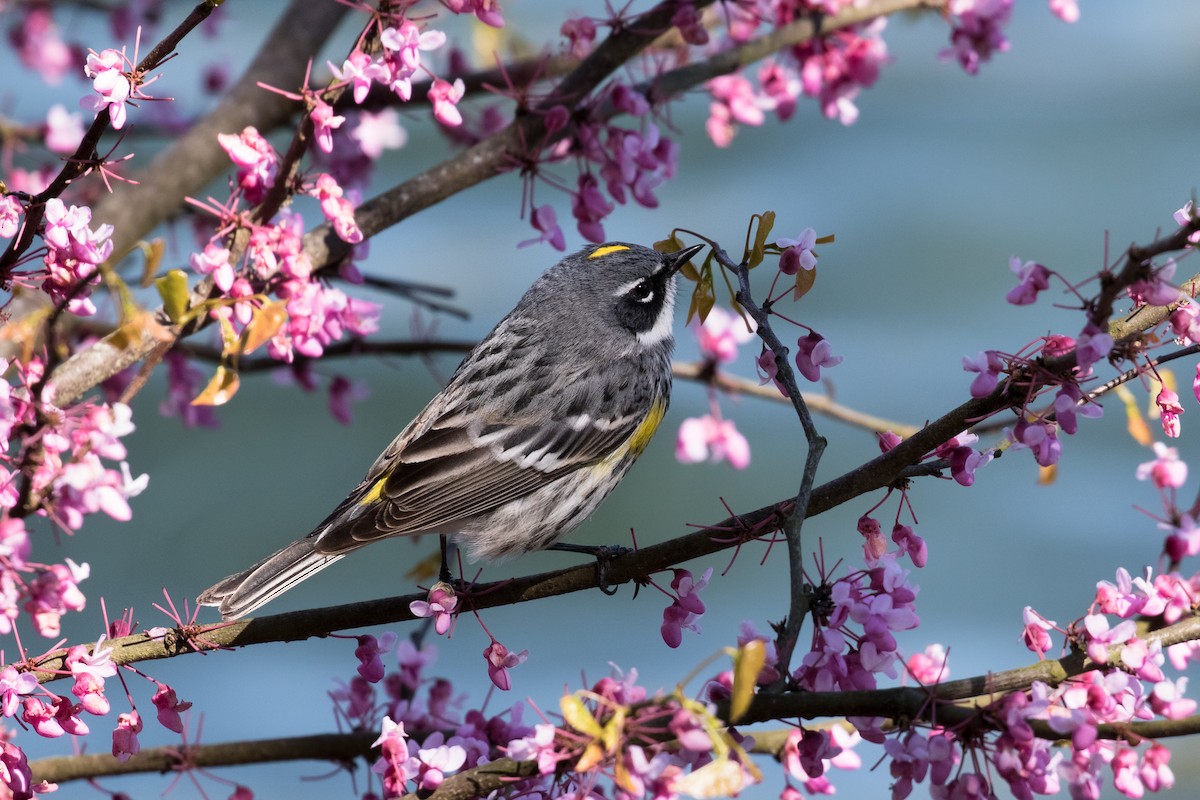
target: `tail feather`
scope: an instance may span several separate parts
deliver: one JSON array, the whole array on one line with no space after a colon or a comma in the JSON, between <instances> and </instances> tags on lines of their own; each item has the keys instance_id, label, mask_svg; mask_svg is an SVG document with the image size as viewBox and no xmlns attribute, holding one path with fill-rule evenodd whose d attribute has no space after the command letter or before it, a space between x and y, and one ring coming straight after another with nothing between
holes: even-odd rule
<instances>
[{"instance_id":1,"label":"tail feather","mask_svg":"<svg viewBox=\"0 0 1200 800\"><path fill-rule=\"evenodd\" d=\"M224 619L237 619L253 611L317 572L340 559L343 554L328 554L316 550L316 536L310 536L290 544L246 570L230 576L203 592L196 601L202 605L217 606Z\"/></svg>"}]
</instances>

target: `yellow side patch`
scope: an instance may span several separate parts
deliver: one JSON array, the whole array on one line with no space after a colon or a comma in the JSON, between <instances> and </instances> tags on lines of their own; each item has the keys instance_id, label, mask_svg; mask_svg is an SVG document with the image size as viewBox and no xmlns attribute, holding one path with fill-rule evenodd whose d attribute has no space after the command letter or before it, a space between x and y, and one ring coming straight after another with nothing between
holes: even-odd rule
<instances>
[{"instance_id":1,"label":"yellow side patch","mask_svg":"<svg viewBox=\"0 0 1200 800\"><path fill-rule=\"evenodd\" d=\"M382 495L385 484L389 476L385 475L375 483L359 502L359 505L364 506L370 505L380 500Z\"/></svg>"},{"instance_id":2,"label":"yellow side patch","mask_svg":"<svg viewBox=\"0 0 1200 800\"><path fill-rule=\"evenodd\" d=\"M633 433L628 442L628 450L634 457L638 456L645 450L662 421L666 411L666 403L660 398L656 398L653 402L649 412Z\"/></svg>"},{"instance_id":3,"label":"yellow side patch","mask_svg":"<svg viewBox=\"0 0 1200 800\"><path fill-rule=\"evenodd\" d=\"M600 258L611 253L628 250L631 249L627 246L623 245L606 245L598 248L588 256L588 260Z\"/></svg>"}]
</instances>

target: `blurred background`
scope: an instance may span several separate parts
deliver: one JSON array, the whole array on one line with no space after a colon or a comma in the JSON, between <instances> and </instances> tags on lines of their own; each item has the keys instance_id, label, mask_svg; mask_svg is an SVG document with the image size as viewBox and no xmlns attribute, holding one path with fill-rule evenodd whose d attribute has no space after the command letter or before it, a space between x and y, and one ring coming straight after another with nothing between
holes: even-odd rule
<instances>
[{"instance_id":1,"label":"blurred background","mask_svg":"<svg viewBox=\"0 0 1200 800\"><path fill-rule=\"evenodd\" d=\"M824 375L840 403L917 426L964 401L970 381L960 359L988 347L1013 353L1044 333L1077 333L1079 315L1052 307L1072 298L1051 293L1031 308L1007 305L1010 255L1040 262L1078 282L1102 267L1107 239L1112 253L1174 227L1171 214L1195 194L1200 168L1200 104L1194 91L1200 6L1190 0L1162 0L1153 4L1084 3L1078 24L1061 23L1042 2L1018 2L1009 34L1013 46L972 77L936 57L948 40L948 27L933 17L891 18L884 36L894 61L858 100L862 116L851 128L826 120L807 102L790 123L741 129L731 149L716 149L703 133L708 97L699 91L673 113L683 153L678 176L659 190L660 208L621 207L605 223L609 238L652 244L678 225L703 231L736 252L751 213L775 210L777 236L794 236L807 225L837 241L822 248L816 289L788 313L824 334L845 363ZM135 401L137 432L128 439L131 467L152 477L128 525L97 517L61 545L64 556L90 563L89 608L63 628L72 641L90 641L101 628L100 595L112 614L130 605L143 625L167 624L151 606L166 587L178 601L311 529L354 485L385 443L425 404L457 363L451 355L433 363L401 358L317 365L320 374L343 372L371 385L348 428L332 419L323 393L303 394L264 375L248 378L214 430L189 430L157 413L166 384L158 377ZM915 579L922 626L901 639L907 653L937 642L949 648L951 678L1027 665L1032 657L1019 640L1025 604L1064 625L1086 613L1097 581L1154 563L1162 540L1153 520L1135 506L1157 510L1157 494L1133 474L1152 454L1125 435L1123 410L1110 400L1105 418L1066 438L1057 483L1038 487L1033 459L1021 452L982 469L972 491L947 481L919 481L909 493L931 556ZM494 712L523 697L554 710L564 686L576 689L617 668L636 671L643 686L668 690L705 658L733 642L744 619L765 631L786 609L786 567L780 547L761 565L762 547L749 547L731 565L728 553L689 567L714 567L701 637L687 632L679 650L668 650L658 634L665 597L652 589L606 597L589 593L485 612L484 620L499 640L531 657L512 673L513 691L489 702ZM679 382L661 434L619 490L571 540L582 543L662 541L726 516L720 499L741 512L794 494L804 453L803 435L787 406L722 396L721 409L750 440L751 468L676 463L672 442L680 421L708 410L704 388ZM546 246L516 249L532 233L520 216L520 181L512 174L460 194L375 238L364 272L452 287L471 320L437 318L438 336L478 340L559 255ZM336 727L323 695L354 672L353 641L324 639L143 665L197 706L206 742L328 732ZM417 544L391 541L329 569L271 605L270 613L411 592L408 565L436 547L429 537ZM215 59L239 74L277 14L275 4L227 3L218 37L188 39L151 93L199 104L198 74ZM346 777L308 781L329 772L328 764L296 763L219 771L268 797L286 791L293 800L351 794ZM463 618L433 667L477 704L488 687L482 651L488 640L471 618ZM880 498L877 493L807 523L807 548L822 544L827 562L862 559L854 521ZM417 111L404 117L410 143L387 156L378 189L418 172L451 150ZM49 91L32 77L5 82L0 111L18 118L36 118L53 99L73 109L86 88L74 78ZM829 443L818 482L838 476L878 453L874 436L827 420L818 421ZM563 10L557 2L510 0L503 5L509 32L532 42L553 41ZM875 748L862 746L863 770L831 776L845 797L883 797L890 780ZM578 563L570 553L536 554L484 570L491 580ZM87 14L62 13L63 34L99 50L115 43ZM381 335L405 338L413 329L411 307L389 300ZM136 797L158 795L170 779L152 776L101 782ZM1185 390L1181 457L1200 455L1192 416L1200 413ZM570 227L568 199L540 186L537 201L555 204L572 250L584 243ZM1200 777L1180 745L1173 765L1187 797ZM66 744L22 736L31 757L62 753ZM328 56L339 64L356 31L349 24L332 41ZM142 746L172 744L176 738L148 720ZM776 797L783 784L772 774L745 797ZM97 722L88 750L108 750L108 719ZM679 359L697 358L679 310ZM754 378L752 345L728 371ZM146 159L161 142L137 140L137 156ZM14 55L2 53L7 75L22 74ZM571 9L601 16L600 4L573 3ZM1189 385L1191 365L1179 365L1181 386ZM205 782L210 797L229 791ZM178 248L166 265L187 261ZM174 796L197 792L184 781ZM134 689L148 710L148 690ZM1197 271L1188 258L1179 275Z\"/></svg>"}]
</instances>

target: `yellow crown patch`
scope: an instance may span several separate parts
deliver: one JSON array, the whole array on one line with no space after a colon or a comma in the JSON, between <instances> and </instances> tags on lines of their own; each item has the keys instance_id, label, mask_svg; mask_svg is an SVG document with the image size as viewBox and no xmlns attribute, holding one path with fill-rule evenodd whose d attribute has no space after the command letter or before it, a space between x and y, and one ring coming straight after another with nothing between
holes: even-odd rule
<instances>
[{"instance_id":1,"label":"yellow crown patch","mask_svg":"<svg viewBox=\"0 0 1200 800\"><path fill-rule=\"evenodd\" d=\"M600 258L611 253L628 250L631 249L627 246L623 245L606 245L598 248L588 256L588 260Z\"/></svg>"}]
</instances>

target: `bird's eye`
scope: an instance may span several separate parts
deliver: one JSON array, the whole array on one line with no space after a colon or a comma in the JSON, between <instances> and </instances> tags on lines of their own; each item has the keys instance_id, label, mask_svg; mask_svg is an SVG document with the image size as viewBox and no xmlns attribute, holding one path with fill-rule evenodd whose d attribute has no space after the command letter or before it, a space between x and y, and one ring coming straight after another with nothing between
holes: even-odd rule
<instances>
[{"instance_id":1,"label":"bird's eye","mask_svg":"<svg viewBox=\"0 0 1200 800\"><path fill-rule=\"evenodd\" d=\"M637 303L645 304L650 302L654 299L655 295L653 284L647 279L642 279L632 286L628 291L627 296Z\"/></svg>"}]
</instances>

